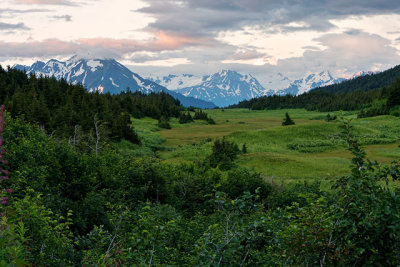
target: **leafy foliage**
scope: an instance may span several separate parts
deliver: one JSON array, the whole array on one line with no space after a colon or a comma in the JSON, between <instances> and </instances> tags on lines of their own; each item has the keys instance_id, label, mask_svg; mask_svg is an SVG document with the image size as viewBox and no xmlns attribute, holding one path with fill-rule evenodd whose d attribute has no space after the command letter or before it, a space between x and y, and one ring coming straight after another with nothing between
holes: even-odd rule
<instances>
[{"instance_id":1,"label":"leafy foliage","mask_svg":"<svg viewBox=\"0 0 400 267\"><path fill-rule=\"evenodd\" d=\"M200 108L198 111L197 109L193 117L194 120L203 120L209 123L210 124L216 124L214 120L210 117L208 116L206 112L203 112Z\"/></svg>"},{"instance_id":2,"label":"leafy foliage","mask_svg":"<svg viewBox=\"0 0 400 267\"><path fill-rule=\"evenodd\" d=\"M181 112L179 118L179 123L181 124L193 122L194 120L190 113L191 112Z\"/></svg>"},{"instance_id":3,"label":"leafy foliage","mask_svg":"<svg viewBox=\"0 0 400 267\"><path fill-rule=\"evenodd\" d=\"M273 181L267 182L264 176L239 167L231 168L240 152L236 144L224 138L215 140L211 154L205 161L178 165L167 165L152 157L138 158L129 154L121 154L105 145L97 155L76 147L77 139L66 140L47 135L38 125L26 123L23 119L7 118L3 136L11 179L2 182L3 188L13 188L7 206L0 205L0 265L72 266L76 265L103 266L286 266L394 266L400 265L400 193L389 184L400 179L400 165L397 161L387 166L367 160L362 145L364 141L357 138L349 121L341 119L342 137L352 154L351 173L335 180L331 191L321 192L319 182L278 185ZM293 140L294 149L313 148L313 144L303 143ZM322 147L335 141L317 139L315 147ZM323 123L331 128L337 124Z\"/></svg>"},{"instance_id":4,"label":"leafy foliage","mask_svg":"<svg viewBox=\"0 0 400 267\"><path fill-rule=\"evenodd\" d=\"M171 124L170 126L169 119L167 117L163 116L162 115L158 121L158 125L160 128L171 129Z\"/></svg>"},{"instance_id":5,"label":"leafy foliage","mask_svg":"<svg viewBox=\"0 0 400 267\"><path fill-rule=\"evenodd\" d=\"M218 167L223 170L228 170L232 168L234 160L236 159L240 151L239 150L238 146L234 143L227 140L225 138L215 140L212 148L212 152L211 154L206 161L207 161L210 166L214 168Z\"/></svg>"}]
</instances>

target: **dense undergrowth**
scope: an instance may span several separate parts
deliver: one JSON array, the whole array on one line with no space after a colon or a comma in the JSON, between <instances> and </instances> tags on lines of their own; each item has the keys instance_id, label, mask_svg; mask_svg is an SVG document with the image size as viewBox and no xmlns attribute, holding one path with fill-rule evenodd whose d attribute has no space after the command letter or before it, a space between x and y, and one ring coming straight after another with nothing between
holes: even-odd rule
<instances>
[{"instance_id":1,"label":"dense undergrowth","mask_svg":"<svg viewBox=\"0 0 400 267\"><path fill-rule=\"evenodd\" d=\"M82 149L70 142L50 137L39 127L8 116L3 135L7 152L4 156L8 161L5 169L10 171L9 179L1 181L2 193L8 195L7 205L1 205L0 236L0 265L45 265L49 266L88 265L173 266L298 266L309 265L332 266L357 266L374 265L395 266L400 264L400 193L389 186L389 180L397 181L400 175L398 162L387 166L368 161L358 139L354 135L349 122L342 121L343 133L339 136L348 146L353 154L351 173L336 180L334 187L328 192L321 192L318 183L283 186L264 179L261 175L231 164L211 164L216 155L211 154L206 161L179 165L167 165L152 157L136 157L118 152L109 146L104 146L96 153ZM233 161L238 150L233 143L220 140L214 150L227 155L219 159L224 163L229 157Z\"/></svg>"}]
</instances>

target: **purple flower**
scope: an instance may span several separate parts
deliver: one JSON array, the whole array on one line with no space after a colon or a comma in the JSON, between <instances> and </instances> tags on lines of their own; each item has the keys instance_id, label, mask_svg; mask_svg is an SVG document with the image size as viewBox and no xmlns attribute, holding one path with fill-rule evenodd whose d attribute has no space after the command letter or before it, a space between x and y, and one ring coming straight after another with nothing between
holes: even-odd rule
<instances>
[{"instance_id":1,"label":"purple flower","mask_svg":"<svg viewBox=\"0 0 400 267\"><path fill-rule=\"evenodd\" d=\"M5 205L9 204L8 203L8 197L4 197L0 200L0 204Z\"/></svg>"}]
</instances>

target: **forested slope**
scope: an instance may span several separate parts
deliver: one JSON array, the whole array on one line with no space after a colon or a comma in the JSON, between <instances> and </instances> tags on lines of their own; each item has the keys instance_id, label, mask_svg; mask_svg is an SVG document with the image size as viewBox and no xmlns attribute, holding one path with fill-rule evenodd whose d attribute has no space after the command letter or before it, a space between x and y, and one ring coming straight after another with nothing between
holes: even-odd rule
<instances>
[{"instance_id":1,"label":"forested slope","mask_svg":"<svg viewBox=\"0 0 400 267\"><path fill-rule=\"evenodd\" d=\"M236 105L231 106L231 108L248 108L256 110L267 109L302 108L309 110L324 111L347 110L358 110L363 108L367 108L375 101L383 100L384 101L391 97L396 86L396 82L400 76L400 65L386 71L376 74L363 76L337 84L335 84L315 89L309 92L296 96L289 95L281 96L277 95L260 97L240 102Z\"/></svg>"},{"instance_id":2,"label":"forested slope","mask_svg":"<svg viewBox=\"0 0 400 267\"><path fill-rule=\"evenodd\" d=\"M107 137L116 140L123 138L135 143L140 142L131 125L130 116L139 117L147 116L159 119L161 116L178 117L181 109L179 101L164 93L146 95L139 93L125 93L117 95L90 93L82 86L69 84L63 78L59 81L54 78L46 77L27 76L24 72L10 68L6 70L0 67L0 102L5 104L9 113L14 117L21 117L28 121L37 123L44 128L48 134L54 134L59 137L68 138L76 134L77 129L82 132L88 134L101 128Z\"/></svg>"}]
</instances>

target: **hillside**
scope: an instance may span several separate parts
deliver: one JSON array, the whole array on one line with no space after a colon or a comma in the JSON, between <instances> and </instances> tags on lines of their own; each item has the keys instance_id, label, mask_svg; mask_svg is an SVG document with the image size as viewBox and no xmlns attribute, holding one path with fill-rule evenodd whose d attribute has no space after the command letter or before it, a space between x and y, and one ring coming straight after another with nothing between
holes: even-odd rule
<instances>
[{"instance_id":1,"label":"hillside","mask_svg":"<svg viewBox=\"0 0 400 267\"><path fill-rule=\"evenodd\" d=\"M102 140L110 139L115 140L125 139L135 143L140 142L131 124L131 116L138 117L146 116L156 118L163 116L172 117L178 117L182 108L177 100L164 92L145 94L139 92L133 93L122 93L117 95L90 93L80 84L75 85L68 83L63 79L59 81L53 77L37 77L33 75L28 76L25 72L10 68L6 70L0 67L0 102L5 104L9 113L13 117L19 117L31 122L39 124L47 133L62 138L75 138L77 134L91 138L101 130Z\"/></svg>"},{"instance_id":2,"label":"hillside","mask_svg":"<svg viewBox=\"0 0 400 267\"><path fill-rule=\"evenodd\" d=\"M396 80L400 78L400 65L380 73L373 74L369 73L340 83L318 88L297 96L286 95L284 96L276 95L260 97L245 101L243 101L236 105L232 105L231 108L247 108L259 110L264 109L299 108L304 108L308 110L328 111L345 110L359 110L363 108L368 108L375 101L383 101L382 107L378 107L376 111L367 113L378 115L387 114L389 112L385 107L385 102L396 88L395 84Z\"/></svg>"},{"instance_id":3,"label":"hillside","mask_svg":"<svg viewBox=\"0 0 400 267\"><path fill-rule=\"evenodd\" d=\"M374 90L389 86L400 77L400 65L397 66L382 72L378 73L368 73L365 75L359 76L350 80L346 80L339 83L321 87L315 89L311 91L327 92L337 94L354 92L355 91L367 91Z\"/></svg>"}]
</instances>

